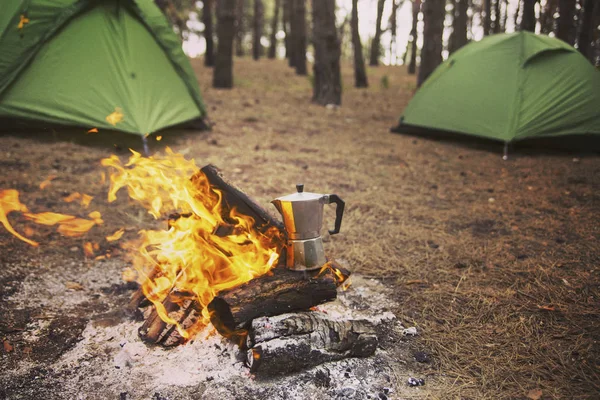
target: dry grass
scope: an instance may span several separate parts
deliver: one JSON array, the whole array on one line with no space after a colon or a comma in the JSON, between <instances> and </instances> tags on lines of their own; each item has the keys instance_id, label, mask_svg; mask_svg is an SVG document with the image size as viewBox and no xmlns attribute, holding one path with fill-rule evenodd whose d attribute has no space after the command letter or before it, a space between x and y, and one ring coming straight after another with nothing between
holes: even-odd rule
<instances>
[{"instance_id":1,"label":"dry grass","mask_svg":"<svg viewBox=\"0 0 600 400\"><path fill-rule=\"evenodd\" d=\"M308 191L336 193L348 203L341 234L326 239L327 253L347 260L358 273L379 278L394 287L404 321L421 329L421 345L433 354L433 363L425 369L430 379L431 398L525 398L531 389L541 388L544 398L597 398L600 391L599 361L600 351L599 264L600 158L588 155L575 163L571 154L544 153L517 154L506 163L500 158L501 146L471 145L389 134L389 127L395 124L414 89L414 80L400 67L369 69L371 88L363 91L352 88L351 69L344 68L344 105L332 111L312 104L309 77L298 77L281 61L236 60L236 88L230 91L210 89L211 73L194 60L212 122L216 124L212 132L168 136L154 147L167 144L201 164L212 163L266 207L270 199L293 191L297 182L303 182ZM20 187L27 203L58 204L59 194L86 190L101 198L106 188L91 181L98 176L98 160L112 152L107 146L84 146L63 142L39 144L37 139L0 136L0 145L9 151L6 163L16 157L27 165L7 168L0 180L1 187ZM111 233L125 222L134 230L150 222L123 199L110 208L99 200L95 204L107 221L101 234ZM57 237L49 237L55 248L36 250L35 257L65 256L76 242ZM55 157L63 167L53 189L40 195L37 185L50 170ZM20 249L12 258L31 250L4 234L0 235L5 248ZM326 224L333 224L333 211L328 210ZM380 84L387 75L388 89Z\"/></svg>"}]
</instances>

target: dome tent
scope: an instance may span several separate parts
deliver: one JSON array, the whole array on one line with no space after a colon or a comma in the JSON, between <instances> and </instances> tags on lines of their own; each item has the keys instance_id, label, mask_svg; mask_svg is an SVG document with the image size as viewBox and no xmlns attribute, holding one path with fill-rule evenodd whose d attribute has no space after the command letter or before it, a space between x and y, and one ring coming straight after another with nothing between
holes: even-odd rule
<instances>
[{"instance_id":1,"label":"dome tent","mask_svg":"<svg viewBox=\"0 0 600 400\"><path fill-rule=\"evenodd\" d=\"M578 51L561 40L523 31L518 33L493 35L465 46L452 55L434 71L417 92L406 108L398 126L392 130L396 132L422 130L456 132L502 141L508 143L525 139L566 135L600 134L600 74Z\"/></svg>"},{"instance_id":2,"label":"dome tent","mask_svg":"<svg viewBox=\"0 0 600 400\"><path fill-rule=\"evenodd\" d=\"M196 79L188 59L182 51L180 41L161 12L151 0L4 0L0 17L0 117L29 119L69 125L112 129L142 135L173 125L204 117L206 112Z\"/></svg>"}]
</instances>

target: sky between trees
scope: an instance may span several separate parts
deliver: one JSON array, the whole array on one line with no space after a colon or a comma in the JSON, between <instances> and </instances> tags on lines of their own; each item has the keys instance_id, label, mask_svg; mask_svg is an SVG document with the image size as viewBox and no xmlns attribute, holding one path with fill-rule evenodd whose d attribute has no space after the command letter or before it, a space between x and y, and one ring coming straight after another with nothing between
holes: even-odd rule
<instances>
[{"instance_id":1,"label":"sky between trees","mask_svg":"<svg viewBox=\"0 0 600 400\"><path fill-rule=\"evenodd\" d=\"M384 53L381 61L386 65L393 64L402 64L402 56L406 48L412 23L412 0L405 0L397 12L397 21L398 27L397 32L396 53L397 57L390 58L390 52L388 46L390 35L389 31L383 32L382 39ZM359 10L359 31L365 48L375 33L377 6L377 0L359 0L358 4ZM201 33L191 33L188 38L184 41L183 48L188 56L195 57L204 54L206 46L205 41ZM346 17L350 15L353 0L335 0L338 8L336 18L339 26ZM506 32L515 32L514 17L519 0L508 0L508 15ZM198 32L202 32L204 28L199 13L191 12L188 27ZM478 40L483 37L482 25L477 14L473 16L473 39ZM392 1L386 0L384 9L382 27L386 28L391 15ZM451 30L447 28L452 24L452 17L446 16L444 40L447 41ZM420 21L418 25L418 46L422 46L422 14L420 14ZM285 51L283 41L279 45L279 58L283 57ZM269 43L266 31L262 41L267 48ZM282 40L284 35L281 29L278 33L278 39ZM540 10L540 2L536 6L536 15ZM545 4L546 0L541 0L541 7ZM198 8L201 9L202 5L199 1ZM448 52L444 51L444 59ZM266 10L269 14L273 10ZM312 51L309 46L308 52Z\"/></svg>"}]
</instances>

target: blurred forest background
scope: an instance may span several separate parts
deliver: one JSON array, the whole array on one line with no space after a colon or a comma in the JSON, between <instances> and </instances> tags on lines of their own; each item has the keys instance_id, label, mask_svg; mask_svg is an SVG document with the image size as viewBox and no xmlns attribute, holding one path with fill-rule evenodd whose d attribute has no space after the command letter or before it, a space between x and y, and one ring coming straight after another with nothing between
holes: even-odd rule
<instances>
[{"instance_id":1,"label":"blurred forest background","mask_svg":"<svg viewBox=\"0 0 600 400\"><path fill-rule=\"evenodd\" d=\"M491 34L524 30L556 37L575 47L596 66L600 63L600 1L592 0L330 0L324 1L288 0L156 0L156 4L163 10L184 42L184 49L191 58L203 54L206 66L215 66L213 87L229 87L233 85L231 55L276 58L287 58L298 75L308 75L307 61L315 64L315 71L326 71L312 78L315 92L313 100L325 104L341 104L341 92L339 70L340 59L354 62L356 88L369 86L364 65L407 65L409 73L417 75L417 85L421 84L443 60L469 42ZM334 86L328 93L323 93L323 86Z\"/></svg>"}]
</instances>

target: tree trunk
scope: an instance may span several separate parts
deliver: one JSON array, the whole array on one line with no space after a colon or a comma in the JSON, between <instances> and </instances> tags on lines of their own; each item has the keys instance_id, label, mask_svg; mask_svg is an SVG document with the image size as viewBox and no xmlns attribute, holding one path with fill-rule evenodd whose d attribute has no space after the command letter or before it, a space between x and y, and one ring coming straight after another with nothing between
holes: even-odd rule
<instances>
[{"instance_id":1,"label":"tree trunk","mask_svg":"<svg viewBox=\"0 0 600 400\"><path fill-rule=\"evenodd\" d=\"M389 64L392 65L396 64L397 58L396 44L397 32L397 10L404 0L396 1L398 0L392 0L392 10L389 23L390 33L390 43L389 47L390 59Z\"/></svg>"},{"instance_id":2,"label":"tree trunk","mask_svg":"<svg viewBox=\"0 0 600 400\"><path fill-rule=\"evenodd\" d=\"M378 66L379 64L380 51L381 33L382 33L381 26L382 17L384 8L385 0L378 0L377 4L377 8L376 27L375 35L372 40L371 45L369 66Z\"/></svg>"},{"instance_id":3,"label":"tree trunk","mask_svg":"<svg viewBox=\"0 0 600 400\"><path fill-rule=\"evenodd\" d=\"M245 55L244 47L245 27L245 12L244 14L245 0L237 0L237 7L235 27L236 31L235 38L236 56L241 57Z\"/></svg>"},{"instance_id":4,"label":"tree trunk","mask_svg":"<svg viewBox=\"0 0 600 400\"><path fill-rule=\"evenodd\" d=\"M453 24L452 39L449 46L449 53L451 54L466 44L467 44L467 22L468 0L456 0L455 5L453 20Z\"/></svg>"},{"instance_id":5,"label":"tree trunk","mask_svg":"<svg viewBox=\"0 0 600 400\"><path fill-rule=\"evenodd\" d=\"M416 62L417 54L418 46L417 48L418 30L417 32L418 16L420 11L421 5L421 0L413 0L412 7L412 25L410 33L411 41L411 47L410 62L408 66L408 74L416 74Z\"/></svg>"},{"instance_id":6,"label":"tree trunk","mask_svg":"<svg viewBox=\"0 0 600 400\"><path fill-rule=\"evenodd\" d=\"M271 28L270 45L268 53L268 58L272 59L276 59L277 41L276 35L278 30L279 15L280 11L281 0L275 0L273 19L272 18Z\"/></svg>"},{"instance_id":7,"label":"tree trunk","mask_svg":"<svg viewBox=\"0 0 600 400\"><path fill-rule=\"evenodd\" d=\"M358 0L353 0L352 3L351 31L352 31L352 40L354 55L355 86L358 88L364 87L368 87L368 83L362 49L362 45L359 32L358 13L357 6Z\"/></svg>"},{"instance_id":8,"label":"tree trunk","mask_svg":"<svg viewBox=\"0 0 600 400\"><path fill-rule=\"evenodd\" d=\"M263 54L263 48L261 42L263 31L263 22L264 8L262 0L254 0L253 27L253 59L258 60Z\"/></svg>"},{"instance_id":9,"label":"tree trunk","mask_svg":"<svg viewBox=\"0 0 600 400\"><path fill-rule=\"evenodd\" d=\"M484 36L490 35L491 31L491 1L493 0L484 0L484 4L483 11L485 15L482 16L483 24L483 32Z\"/></svg>"},{"instance_id":10,"label":"tree trunk","mask_svg":"<svg viewBox=\"0 0 600 400\"><path fill-rule=\"evenodd\" d=\"M206 45L206 51L204 61L205 66L209 67L213 67L215 64L214 46L213 33L213 0L203 0L202 21L204 25L204 34Z\"/></svg>"},{"instance_id":11,"label":"tree trunk","mask_svg":"<svg viewBox=\"0 0 600 400\"><path fill-rule=\"evenodd\" d=\"M341 100L340 51L340 45L335 24L335 0L312 0L313 25L314 63L313 102L323 105L332 104L341 105Z\"/></svg>"},{"instance_id":12,"label":"tree trunk","mask_svg":"<svg viewBox=\"0 0 600 400\"><path fill-rule=\"evenodd\" d=\"M523 4L522 17L520 29L526 31L535 32L536 23L535 12L535 6L536 0L523 0Z\"/></svg>"},{"instance_id":13,"label":"tree trunk","mask_svg":"<svg viewBox=\"0 0 600 400\"><path fill-rule=\"evenodd\" d=\"M581 26L580 31L577 42L578 48L582 55L589 59L590 57L590 49L592 33L592 22L593 18L594 4L598 2L594 0L585 0L583 8Z\"/></svg>"},{"instance_id":14,"label":"tree trunk","mask_svg":"<svg viewBox=\"0 0 600 400\"><path fill-rule=\"evenodd\" d=\"M294 24L293 33L292 35L294 44L293 45L294 49L292 54L294 58L293 65L296 70L296 74L301 75L307 75L307 64L306 60L307 38L306 15L306 0L293 0L294 7L292 17Z\"/></svg>"},{"instance_id":15,"label":"tree trunk","mask_svg":"<svg viewBox=\"0 0 600 400\"><path fill-rule=\"evenodd\" d=\"M235 12L236 0L219 0L217 3L217 18L218 22L217 29L218 42L216 59L213 77L213 87L218 88L233 88L233 45L235 18Z\"/></svg>"},{"instance_id":16,"label":"tree trunk","mask_svg":"<svg viewBox=\"0 0 600 400\"><path fill-rule=\"evenodd\" d=\"M591 37L592 45L590 51L589 59L591 63L597 67L600 66L600 30L596 28L600 25L600 2L596 2L592 12L592 32Z\"/></svg>"},{"instance_id":17,"label":"tree trunk","mask_svg":"<svg viewBox=\"0 0 600 400\"><path fill-rule=\"evenodd\" d=\"M442 40L444 17L445 19L445 0L426 0L423 4L424 25L423 34L423 46L421 52L421 62L416 86L420 87L433 71L442 61L442 54L443 44Z\"/></svg>"},{"instance_id":18,"label":"tree trunk","mask_svg":"<svg viewBox=\"0 0 600 400\"><path fill-rule=\"evenodd\" d=\"M500 4L501 0L494 0L494 14L493 25L492 29L493 33L500 33L501 31L501 27L500 23L501 19L500 20L501 15L500 10Z\"/></svg>"},{"instance_id":19,"label":"tree trunk","mask_svg":"<svg viewBox=\"0 0 600 400\"><path fill-rule=\"evenodd\" d=\"M291 20L293 1L291 0L283 0L283 31L285 35L284 44L285 42L285 56L289 61L291 67L291 56L292 52L291 43L292 43L291 36L292 32L291 31Z\"/></svg>"},{"instance_id":20,"label":"tree trunk","mask_svg":"<svg viewBox=\"0 0 600 400\"><path fill-rule=\"evenodd\" d=\"M574 20L575 4L576 4L575 0L559 0L558 5L559 16L557 21L556 30L556 37L572 45L574 44L575 35L574 32L575 27Z\"/></svg>"}]
</instances>

